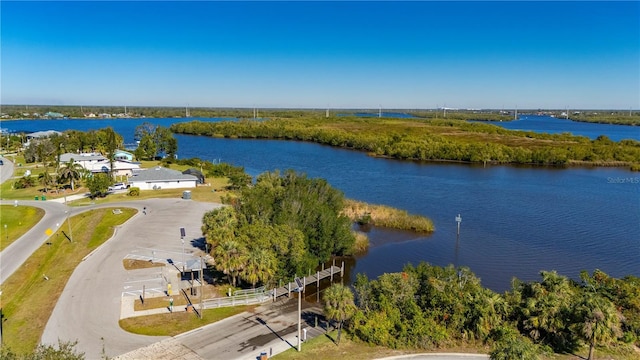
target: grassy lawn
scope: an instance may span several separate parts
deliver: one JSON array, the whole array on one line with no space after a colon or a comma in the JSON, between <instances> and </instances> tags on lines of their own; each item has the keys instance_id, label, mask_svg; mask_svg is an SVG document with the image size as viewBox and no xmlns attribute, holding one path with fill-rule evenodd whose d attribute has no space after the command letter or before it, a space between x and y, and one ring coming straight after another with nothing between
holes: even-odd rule
<instances>
[{"instance_id":1,"label":"grassy lawn","mask_svg":"<svg viewBox=\"0 0 640 360\"><path fill-rule=\"evenodd\" d=\"M159 308L163 308L168 306L170 297L174 299L174 306L186 306L187 302L184 296L178 295L172 296L147 297L143 303L140 299L136 299L134 303L134 310L137 311ZM225 290L229 286L223 286L207 285L205 284L203 292L203 299L208 299L225 296ZM198 286L198 296L192 296L191 300L195 305L199 300L199 293L200 289Z\"/></svg>"},{"instance_id":2,"label":"grassy lawn","mask_svg":"<svg viewBox=\"0 0 640 360\"><path fill-rule=\"evenodd\" d=\"M111 237L115 227L123 223L136 213L134 209L121 208L123 214L115 215L110 207L79 214L71 218L73 242L68 241L62 232L68 225L63 223L57 232L49 238L50 245L44 244L23 264L21 270L15 273L0 286L3 294L1 307L5 320L3 324L3 343L18 354L32 351L39 341L48 320L71 274L84 257Z\"/></svg>"},{"instance_id":3,"label":"grassy lawn","mask_svg":"<svg viewBox=\"0 0 640 360\"><path fill-rule=\"evenodd\" d=\"M35 207L21 206L15 207L11 205L2 205L0 208L0 217L1 221L0 228L0 252L8 246L14 241L20 237L40 221L40 220L44 215L44 210Z\"/></svg>"},{"instance_id":4,"label":"grassy lawn","mask_svg":"<svg viewBox=\"0 0 640 360\"><path fill-rule=\"evenodd\" d=\"M198 328L203 326L246 311L252 310L256 306L245 306L227 307L204 310L202 320L194 313L181 312L153 315L130 318L120 320L120 326L126 331L138 334L154 336L174 336L184 332ZM174 302L174 307L176 306L176 302Z\"/></svg>"}]
</instances>

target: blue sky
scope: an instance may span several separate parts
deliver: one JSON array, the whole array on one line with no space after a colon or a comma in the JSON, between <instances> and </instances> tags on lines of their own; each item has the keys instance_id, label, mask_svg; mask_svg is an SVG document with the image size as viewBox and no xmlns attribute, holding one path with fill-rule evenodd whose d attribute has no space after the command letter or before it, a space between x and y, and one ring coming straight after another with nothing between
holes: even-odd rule
<instances>
[{"instance_id":1,"label":"blue sky","mask_svg":"<svg viewBox=\"0 0 640 360\"><path fill-rule=\"evenodd\" d=\"M213 107L390 108L490 108L619 109L640 108L640 3L636 1L614 2L506 2L463 1L443 2L225 2L207 1L185 2L152 1L64 2L15 2L3 0L0 4L1 22L0 103L7 104L202 106Z\"/></svg>"}]
</instances>

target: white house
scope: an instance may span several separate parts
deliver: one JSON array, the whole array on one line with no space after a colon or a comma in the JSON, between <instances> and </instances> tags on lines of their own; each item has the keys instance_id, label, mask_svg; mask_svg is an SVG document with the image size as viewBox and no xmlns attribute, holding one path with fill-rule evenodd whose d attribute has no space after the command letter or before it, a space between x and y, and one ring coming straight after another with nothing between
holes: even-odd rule
<instances>
[{"instance_id":1,"label":"white house","mask_svg":"<svg viewBox=\"0 0 640 360\"><path fill-rule=\"evenodd\" d=\"M92 164L94 164L106 161L108 162L107 158L99 153L66 153L60 155L60 163L63 164L67 163L73 158L74 162L80 164L83 168L88 169L92 168Z\"/></svg>"},{"instance_id":2,"label":"white house","mask_svg":"<svg viewBox=\"0 0 640 360\"><path fill-rule=\"evenodd\" d=\"M122 161L113 161L113 175L117 177L122 176L130 177L135 173L133 172L140 170L140 166L139 164ZM95 162L87 164L86 169L93 173L109 172L110 166L108 159L103 161Z\"/></svg>"},{"instance_id":3,"label":"white house","mask_svg":"<svg viewBox=\"0 0 640 360\"><path fill-rule=\"evenodd\" d=\"M196 176L184 174L179 171L174 170L158 166L153 168L136 171L129 179L129 183L131 187L137 187L141 190L171 189L182 188L195 188L198 180Z\"/></svg>"}]
</instances>

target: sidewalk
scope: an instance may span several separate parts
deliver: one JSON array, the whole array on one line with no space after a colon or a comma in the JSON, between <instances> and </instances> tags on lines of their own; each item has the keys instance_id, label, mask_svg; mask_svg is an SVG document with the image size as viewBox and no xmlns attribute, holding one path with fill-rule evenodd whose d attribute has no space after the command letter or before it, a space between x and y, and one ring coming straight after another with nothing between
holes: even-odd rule
<instances>
[{"instance_id":1,"label":"sidewalk","mask_svg":"<svg viewBox=\"0 0 640 360\"><path fill-rule=\"evenodd\" d=\"M65 203L65 198L67 203L76 200L83 199L88 197L88 194L73 194L75 195L70 195L66 196L66 199L63 195L63 197L47 200L44 201L50 201L60 203Z\"/></svg>"}]
</instances>

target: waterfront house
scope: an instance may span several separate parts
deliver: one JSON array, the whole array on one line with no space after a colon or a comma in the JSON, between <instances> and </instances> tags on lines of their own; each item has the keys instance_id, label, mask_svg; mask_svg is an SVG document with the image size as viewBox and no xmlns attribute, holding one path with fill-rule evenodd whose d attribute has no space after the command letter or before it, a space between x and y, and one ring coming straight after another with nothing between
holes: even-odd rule
<instances>
[{"instance_id":1,"label":"waterfront house","mask_svg":"<svg viewBox=\"0 0 640 360\"><path fill-rule=\"evenodd\" d=\"M179 171L157 166L157 167L135 171L133 175L129 179L129 184L133 187L137 187L141 190L177 189L178 188L195 188L198 181L197 177L192 175L184 174Z\"/></svg>"},{"instance_id":2,"label":"waterfront house","mask_svg":"<svg viewBox=\"0 0 640 360\"><path fill-rule=\"evenodd\" d=\"M136 163L121 161L113 161L113 169L112 173L114 177L129 177L133 175L135 171L140 170L140 165ZM110 169L110 165L109 161L105 159L105 160L97 162L89 163L85 168L89 171L93 173L102 173L100 172L108 173Z\"/></svg>"},{"instance_id":3,"label":"waterfront house","mask_svg":"<svg viewBox=\"0 0 640 360\"><path fill-rule=\"evenodd\" d=\"M119 149L115 151L114 156L114 160L126 161L131 162L134 160L134 154L130 152Z\"/></svg>"},{"instance_id":4,"label":"waterfront house","mask_svg":"<svg viewBox=\"0 0 640 360\"><path fill-rule=\"evenodd\" d=\"M75 163L79 163L82 167L88 170L94 166L92 164L100 163L109 160L100 153L65 153L60 155L60 163L63 164L68 163L72 158Z\"/></svg>"}]
</instances>

